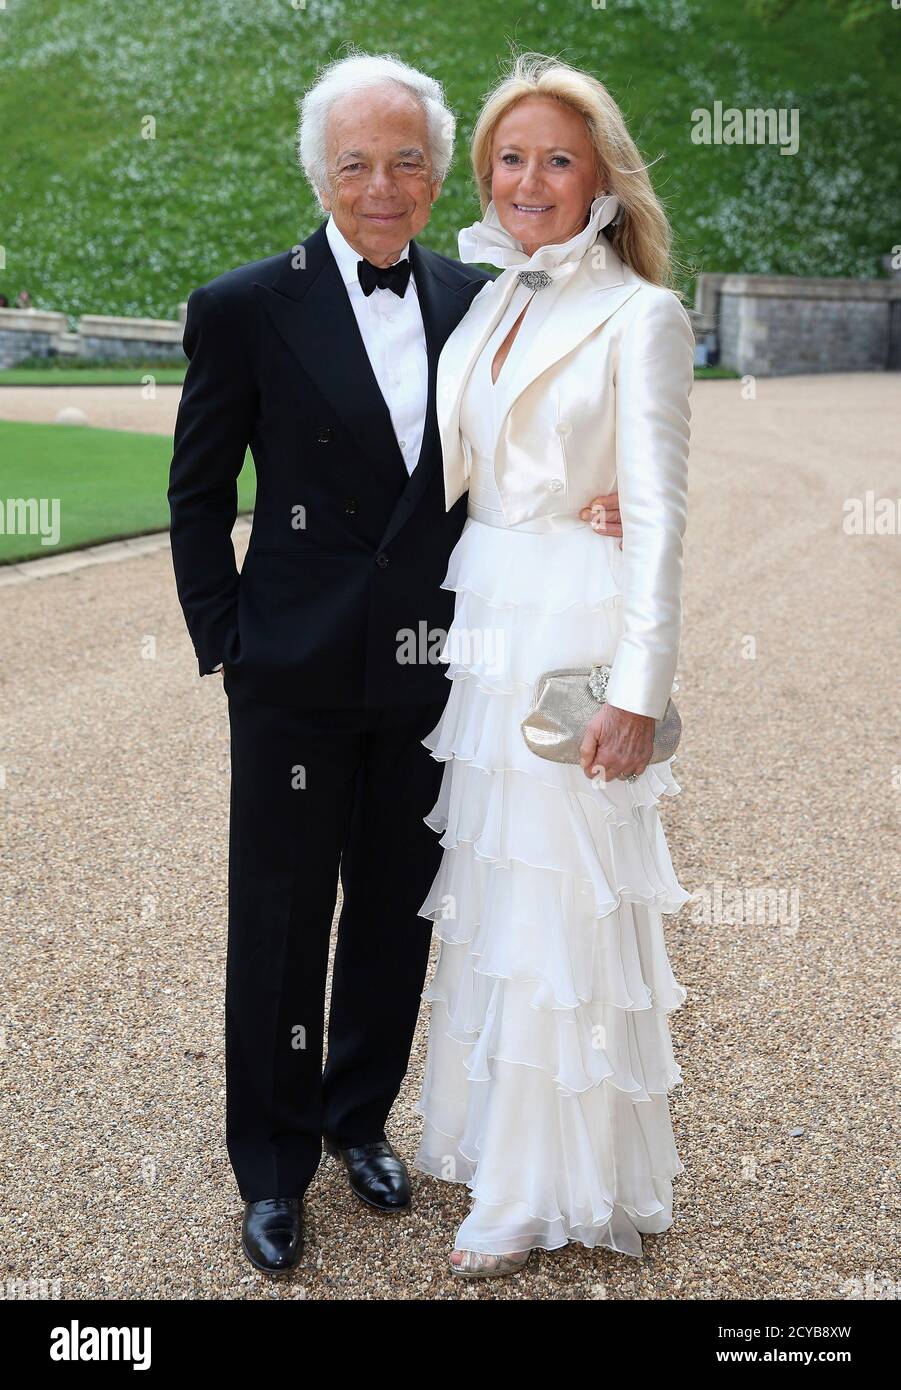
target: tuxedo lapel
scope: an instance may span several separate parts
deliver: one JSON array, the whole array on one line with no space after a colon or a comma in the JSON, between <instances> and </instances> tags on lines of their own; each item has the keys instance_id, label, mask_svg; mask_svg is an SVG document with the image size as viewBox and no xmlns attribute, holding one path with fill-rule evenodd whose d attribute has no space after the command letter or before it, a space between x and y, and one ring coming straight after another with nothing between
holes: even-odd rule
<instances>
[{"instance_id":1,"label":"tuxedo lapel","mask_svg":"<svg viewBox=\"0 0 901 1390\"><path fill-rule=\"evenodd\" d=\"M361 451L394 492L408 475L386 403L380 391L344 284L328 244L324 221L297 251L288 254L272 289L256 281L255 288L273 325L305 371L353 437Z\"/></svg>"}]
</instances>

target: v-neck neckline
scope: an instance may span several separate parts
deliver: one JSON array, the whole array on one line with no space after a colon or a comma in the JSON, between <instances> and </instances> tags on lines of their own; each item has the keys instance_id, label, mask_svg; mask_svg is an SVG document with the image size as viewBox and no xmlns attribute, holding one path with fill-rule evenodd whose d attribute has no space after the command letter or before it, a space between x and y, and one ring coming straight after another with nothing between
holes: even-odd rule
<instances>
[{"instance_id":1,"label":"v-neck neckline","mask_svg":"<svg viewBox=\"0 0 901 1390\"><path fill-rule=\"evenodd\" d=\"M510 327L495 348L494 341L504 322L504 316L502 316L489 345L488 364L488 378L491 389L496 390L500 385L515 349L520 340L527 317L535 297L536 291L532 290L531 294ZM499 369L497 379L493 377L494 362L498 352L503 345L513 326L519 324L515 336Z\"/></svg>"}]
</instances>

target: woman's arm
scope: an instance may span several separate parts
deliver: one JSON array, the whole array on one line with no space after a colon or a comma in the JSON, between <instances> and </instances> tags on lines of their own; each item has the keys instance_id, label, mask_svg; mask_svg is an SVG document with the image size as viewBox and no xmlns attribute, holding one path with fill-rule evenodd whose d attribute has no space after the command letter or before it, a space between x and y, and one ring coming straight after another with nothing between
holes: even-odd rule
<instances>
[{"instance_id":1,"label":"woman's arm","mask_svg":"<svg viewBox=\"0 0 901 1390\"><path fill-rule=\"evenodd\" d=\"M623 532L623 630L606 693L610 705L657 719L663 716L675 674L681 631L683 538L687 515L688 463L691 416L689 398L693 383L694 334L687 314L674 294L662 289L644 296L624 334L615 373L617 477Z\"/></svg>"},{"instance_id":2,"label":"woman's arm","mask_svg":"<svg viewBox=\"0 0 901 1390\"><path fill-rule=\"evenodd\" d=\"M673 293L660 289L642 296L635 315L624 332L615 371L617 478L623 533L623 632L612 666L605 705L589 724L581 750L581 767L590 778L603 768L606 780L644 771L653 748L654 720L663 717L675 673L681 633L682 599L682 545L687 516L688 458L691 414L688 400L693 382L694 336L688 316Z\"/></svg>"}]
</instances>

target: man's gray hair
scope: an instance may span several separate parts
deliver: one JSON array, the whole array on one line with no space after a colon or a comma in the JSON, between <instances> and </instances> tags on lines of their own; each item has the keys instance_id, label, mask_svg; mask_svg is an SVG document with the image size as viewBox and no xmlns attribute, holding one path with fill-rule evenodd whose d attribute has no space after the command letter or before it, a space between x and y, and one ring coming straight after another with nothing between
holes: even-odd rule
<instances>
[{"instance_id":1,"label":"man's gray hair","mask_svg":"<svg viewBox=\"0 0 901 1390\"><path fill-rule=\"evenodd\" d=\"M437 80L413 68L392 55L355 54L328 64L299 103L297 146L299 162L321 206L320 191L328 187L327 142L327 125L330 112L336 101L350 94L356 95L365 90L395 84L409 92L420 104L426 114L433 179L443 181L450 165L453 153L455 118L445 103L443 88Z\"/></svg>"}]
</instances>

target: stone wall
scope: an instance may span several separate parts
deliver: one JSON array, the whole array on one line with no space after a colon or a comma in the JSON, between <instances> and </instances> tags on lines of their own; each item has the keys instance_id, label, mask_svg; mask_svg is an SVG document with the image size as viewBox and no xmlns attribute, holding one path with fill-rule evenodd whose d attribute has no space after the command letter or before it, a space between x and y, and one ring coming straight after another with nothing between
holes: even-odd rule
<instances>
[{"instance_id":1,"label":"stone wall","mask_svg":"<svg viewBox=\"0 0 901 1390\"><path fill-rule=\"evenodd\" d=\"M22 359L32 357L47 357L53 355L56 341L69 328L65 314L50 311L13 309L0 307L0 369L10 367Z\"/></svg>"},{"instance_id":2,"label":"stone wall","mask_svg":"<svg viewBox=\"0 0 901 1390\"><path fill-rule=\"evenodd\" d=\"M889 357L886 365L889 370L901 370L901 295L891 301L889 337Z\"/></svg>"},{"instance_id":3,"label":"stone wall","mask_svg":"<svg viewBox=\"0 0 901 1390\"><path fill-rule=\"evenodd\" d=\"M182 347L183 321L173 321L94 315L81 316L78 325L78 333L81 343L80 356L92 358L132 358L184 363L185 359Z\"/></svg>"},{"instance_id":4,"label":"stone wall","mask_svg":"<svg viewBox=\"0 0 901 1390\"><path fill-rule=\"evenodd\" d=\"M741 375L767 376L805 373L888 370L901 368L901 280L868 280L740 275L701 276L697 288L695 309L716 317L719 364L733 368Z\"/></svg>"},{"instance_id":5,"label":"stone wall","mask_svg":"<svg viewBox=\"0 0 901 1390\"><path fill-rule=\"evenodd\" d=\"M764 376L803 373L901 369L901 277L871 280L706 273L698 277L694 307L689 310L698 346L697 361L718 363L744 375ZM0 309L0 370L29 357L64 356L68 358L138 359L184 365L182 341L186 308L181 303L177 321L91 315L81 316L76 333L69 333L65 314L39 310Z\"/></svg>"},{"instance_id":6,"label":"stone wall","mask_svg":"<svg viewBox=\"0 0 901 1390\"><path fill-rule=\"evenodd\" d=\"M179 317L176 321L92 315L81 316L76 333L69 333L67 317L61 313L40 310L0 308L0 369L12 367L24 360L35 357L64 357L68 360L85 358L158 360L184 366L185 360L182 345L186 304L179 305Z\"/></svg>"},{"instance_id":7,"label":"stone wall","mask_svg":"<svg viewBox=\"0 0 901 1390\"><path fill-rule=\"evenodd\" d=\"M80 356L91 358L118 359L163 360L167 362L184 364L185 360L180 338L175 344L148 339L93 336L85 334L81 339L81 349Z\"/></svg>"}]
</instances>

